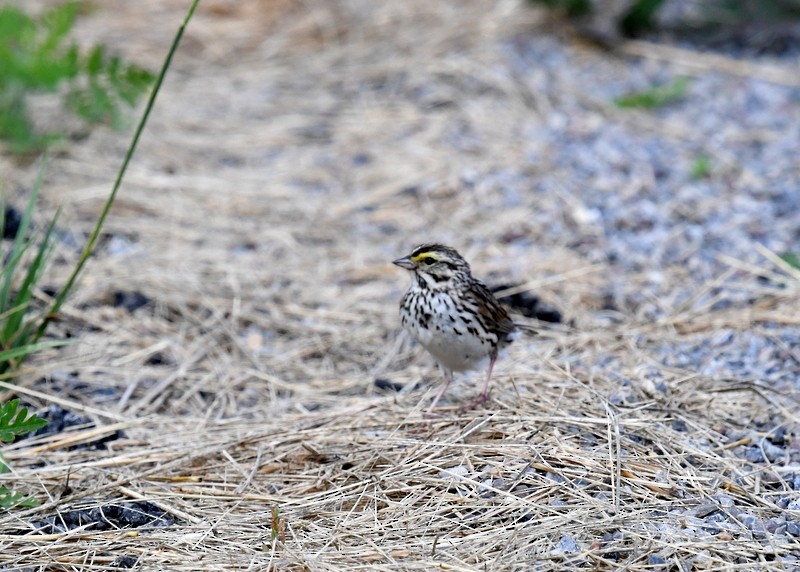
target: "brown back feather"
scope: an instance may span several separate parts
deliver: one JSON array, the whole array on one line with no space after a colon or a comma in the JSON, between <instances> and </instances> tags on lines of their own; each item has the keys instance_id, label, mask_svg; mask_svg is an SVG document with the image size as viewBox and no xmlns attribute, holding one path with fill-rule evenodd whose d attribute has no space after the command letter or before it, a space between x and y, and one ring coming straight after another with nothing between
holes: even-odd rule
<instances>
[{"instance_id":1,"label":"brown back feather","mask_svg":"<svg viewBox=\"0 0 800 572\"><path fill-rule=\"evenodd\" d=\"M479 309L479 311L487 323L495 324L494 331L501 337L516 331L516 326L509 316L507 312L500 304L488 288L482 282L475 280L472 288L464 293L469 297L472 297Z\"/></svg>"}]
</instances>

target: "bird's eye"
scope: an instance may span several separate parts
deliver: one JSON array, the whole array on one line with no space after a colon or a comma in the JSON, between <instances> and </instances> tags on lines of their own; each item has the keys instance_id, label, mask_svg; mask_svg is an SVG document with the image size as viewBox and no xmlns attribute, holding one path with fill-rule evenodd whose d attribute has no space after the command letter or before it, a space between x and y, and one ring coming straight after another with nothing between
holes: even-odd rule
<instances>
[{"instance_id":1,"label":"bird's eye","mask_svg":"<svg viewBox=\"0 0 800 572\"><path fill-rule=\"evenodd\" d=\"M422 261L422 263L428 266L432 265L434 263L435 259L433 257L427 256L429 257L425 257Z\"/></svg>"}]
</instances>

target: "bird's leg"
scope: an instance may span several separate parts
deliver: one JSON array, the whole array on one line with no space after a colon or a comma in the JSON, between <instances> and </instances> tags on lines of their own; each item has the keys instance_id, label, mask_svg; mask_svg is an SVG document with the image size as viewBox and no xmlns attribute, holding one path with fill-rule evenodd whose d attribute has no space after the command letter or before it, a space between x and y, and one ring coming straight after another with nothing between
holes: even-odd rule
<instances>
[{"instance_id":1,"label":"bird's leg","mask_svg":"<svg viewBox=\"0 0 800 572\"><path fill-rule=\"evenodd\" d=\"M491 355L487 370L485 379L482 390L479 395L463 408L463 410L471 410L485 402L488 398L489 394L489 386L494 365L497 357L496 355Z\"/></svg>"},{"instance_id":2,"label":"bird's leg","mask_svg":"<svg viewBox=\"0 0 800 572\"><path fill-rule=\"evenodd\" d=\"M443 373L444 371L445 380L436 396L431 404L425 413L425 417L431 417L434 409L436 405L440 399L444 394L453 379L453 374L451 370L442 367Z\"/></svg>"}]
</instances>

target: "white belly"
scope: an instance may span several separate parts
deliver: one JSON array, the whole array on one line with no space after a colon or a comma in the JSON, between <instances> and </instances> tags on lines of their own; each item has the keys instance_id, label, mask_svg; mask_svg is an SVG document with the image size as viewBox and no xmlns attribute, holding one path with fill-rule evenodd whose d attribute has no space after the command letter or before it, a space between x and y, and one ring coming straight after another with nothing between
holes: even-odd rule
<instances>
[{"instance_id":1,"label":"white belly","mask_svg":"<svg viewBox=\"0 0 800 572\"><path fill-rule=\"evenodd\" d=\"M480 366L482 362L488 358L492 347L488 340L483 340L467 332L467 326L458 320L454 322L450 317L456 314L449 297L442 295L435 295L430 305L424 308L427 318L421 323L408 317L404 321L404 325L414 339L424 347L443 367L453 371L464 371L474 369Z\"/></svg>"},{"instance_id":2,"label":"white belly","mask_svg":"<svg viewBox=\"0 0 800 572\"><path fill-rule=\"evenodd\" d=\"M442 336L440 332L431 333L430 330L418 330L414 336L421 345L444 367L452 371L464 371L477 368L489 357L490 347L488 343L482 343L472 336L458 336L454 335Z\"/></svg>"}]
</instances>

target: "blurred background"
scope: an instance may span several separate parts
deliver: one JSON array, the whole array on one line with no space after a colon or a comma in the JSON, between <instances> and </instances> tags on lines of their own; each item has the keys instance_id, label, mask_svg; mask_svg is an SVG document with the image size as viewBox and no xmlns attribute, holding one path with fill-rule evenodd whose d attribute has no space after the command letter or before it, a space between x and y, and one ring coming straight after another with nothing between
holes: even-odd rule
<instances>
[{"instance_id":1,"label":"blurred background","mask_svg":"<svg viewBox=\"0 0 800 572\"><path fill-rule=\"evenodd\" d=\"M419 243L435 240L458 248L485 282L527 294L514 311L558 322L512 348L499 370L498 409L521 415L555 412L603 418L616 407L668 412L655 426L678 457L690 435L705 435L711 476L729 467L761 474L775 464L800 462L796 396L800 388L800 160L800 4L795 0L729 1L653 0L466 0L461 2L338 0L206 0L189 23L92 256L44 340L75 339L71 345L35 353L6 396L18 395L36 409L58 405L90 424L127 423L124 434L147 447L164 438L178 451L217 422L289 425L315 413L335 419L403 419L440 379L430 360L400 336L396 307L409 279L389 263ZM31 228L42 230L59 207L52 261L35 286L35 302L45 308L73 269L106 201L150 89L190 3L174 0L77 2L59 13L62 2L31 0L2 4L5 77L1 78L0 177L8 222L23 212L49 149ZM779 472L765 518L776 518L800 485L799 471ZM51 459L54 484L71 461L56 455ZM546 550L574 546L550 530ZM454 403L473 395L473 383L454 388ZM600 426L594 451L601 460L609 452ZM615 524L593 537L570 532L583 550ZM650 422L626 430L648 442ZM623 551L614 563L648 563ZM561 422L544 420L544 436ZM22 456L16 463L24 478L28 471ZM180 509L202 518L187 501Z\"/></svg>"}]
</instances>

